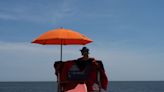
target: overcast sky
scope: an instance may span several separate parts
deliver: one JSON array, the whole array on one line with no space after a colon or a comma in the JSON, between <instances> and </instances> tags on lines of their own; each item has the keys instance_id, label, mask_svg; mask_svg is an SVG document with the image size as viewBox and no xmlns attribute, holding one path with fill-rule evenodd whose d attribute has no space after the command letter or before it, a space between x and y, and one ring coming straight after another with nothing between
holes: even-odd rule
<instances>
[{"instance_id":1,"label":"overcast sky","mask_svg":"<svg viewBox=\"0 0 164 92\"><path fill-rule=\"evenodd\" d=\"M121 81L130 80L164 80L164 57L164 16L164 5L163 7L164 1L162 0L91 0L23 0L0 0L0 81L55 81L56 79L54 74L53 63L59 59L60 53L60 46L47 46L43 45L31 44L31 41L43 33L49 30L62 27L76 31L77 31L91 38L94 42L90 44L86 45L90 50L90 56L103 61L109 80L123 80ZM63 60L70 60L79 58L81 56L79 51L83 46L63 46Z\"/></svg>"}]
</instances>

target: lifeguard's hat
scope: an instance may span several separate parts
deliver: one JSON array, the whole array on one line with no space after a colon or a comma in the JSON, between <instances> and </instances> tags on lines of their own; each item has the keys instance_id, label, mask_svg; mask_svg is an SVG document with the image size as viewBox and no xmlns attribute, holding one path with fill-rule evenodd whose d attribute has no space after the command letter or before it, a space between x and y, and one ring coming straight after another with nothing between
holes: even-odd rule
<instances>
[{"instance_id":1,"label":"lifeguard's hat","mask_svg":"<svg viewBox=\"0 0 164 92\"><path fill-rule=\"evenodd\" d=\"M86 47L84 47L79 51L84 52L89 52L89 49Z\"/></svg>"}]
</instances>

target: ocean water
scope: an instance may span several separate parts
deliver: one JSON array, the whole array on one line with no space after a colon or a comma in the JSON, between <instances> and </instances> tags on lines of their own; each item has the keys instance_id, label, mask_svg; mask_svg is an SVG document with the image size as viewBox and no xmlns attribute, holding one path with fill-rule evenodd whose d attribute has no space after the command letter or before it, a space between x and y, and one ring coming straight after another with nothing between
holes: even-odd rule
<instances>
[{"instance_id":1,"label":"ocean water","mask_svg":"<svg viewBox=\"0 0 164 92\"><path fill-rule=\"evenodd\" d=\"M164 81L113 81L108 83L110 84L109 86L109 90L106 92L164 92ZM0 92L57 92L57 83L55 82L0 82Z\"/></svg>"}]
</instances>

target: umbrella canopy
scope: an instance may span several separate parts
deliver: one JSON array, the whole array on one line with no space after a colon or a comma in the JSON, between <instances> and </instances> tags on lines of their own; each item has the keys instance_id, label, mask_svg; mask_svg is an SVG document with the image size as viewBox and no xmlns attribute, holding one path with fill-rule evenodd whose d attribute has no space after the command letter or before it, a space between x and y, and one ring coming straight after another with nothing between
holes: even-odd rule
<instances>
[{"instance_id":1,"label":"umbrella canopy","mask_svg":"<svg viewBox=\"0 0 164 92\"><path fill-rule=\"evenodd\" d=\"M82 34L81 34L78 32L71 30L62 28L58 28L58 29L51 30L44 33L34 40L33 39L32 43L36 43L44 45L61 45L61 62L62 60L62 45L84 45L89 43L93 41L84 35Z\"/></svg>"},{"instance_id":2,"label":"umbrella canopy","mask_svg":"<svg viewBox=\"0 0 164 92\"><path fill-rule=\"evenodd\" d=\"M59 29L51 30L47 32L46 32L38 37L39 38L37 38L31 43L36 43L44 45L84 45L88 43L92 42L92 40L82 34L81 34L78 32L73 31L68 29L60 28Z\"/></svg>"}]
</instances>

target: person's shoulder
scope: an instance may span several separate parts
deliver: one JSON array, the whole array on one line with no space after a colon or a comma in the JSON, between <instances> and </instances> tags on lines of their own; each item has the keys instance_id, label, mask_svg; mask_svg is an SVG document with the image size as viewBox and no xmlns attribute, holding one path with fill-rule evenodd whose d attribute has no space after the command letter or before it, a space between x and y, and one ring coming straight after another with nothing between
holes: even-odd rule
<instances>
[{"instance_id":1,"label":"person's shoulder","mask_svg":"<svg viewBox=\"0 0 164 92\"><path fill-rule=\"evenodd\" d=\"M88 58L90 59L97 60L93 57Z\"/></svg>"},{"instance_id":2,"label":"person's shoulder","mask_svg":"<svg viewBox=\"0 0 164 92\"><path fill-rule=\"evenodd\" d=\"M93 62L93 61L97 60L95 58L91 57L88 59Z\"/></svg>"},{"instance_id":3,"label":"person's shoulder","mask_svg":"<svg viewBox=\"0 0 164 92\"><path fill-rule=\"evenodd\" d=\"M78 61L82 60L82 57L78 58L75 60Z\"/></svg>"}]
</instances>

